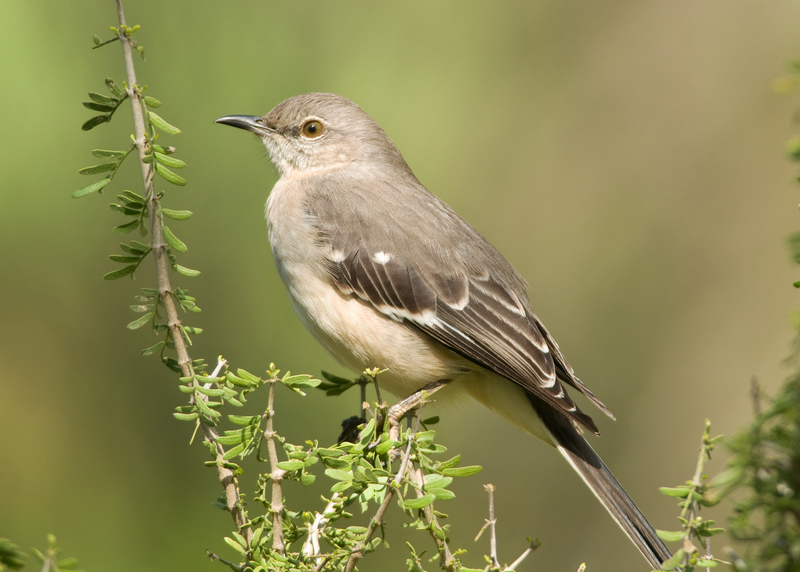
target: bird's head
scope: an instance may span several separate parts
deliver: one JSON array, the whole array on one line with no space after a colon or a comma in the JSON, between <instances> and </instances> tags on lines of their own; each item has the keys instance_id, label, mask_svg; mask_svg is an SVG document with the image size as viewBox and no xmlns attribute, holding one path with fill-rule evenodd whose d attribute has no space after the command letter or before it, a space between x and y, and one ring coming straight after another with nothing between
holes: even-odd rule
<instances>
[{"instance_id":1,"label":"bird's head","mask_svg":"<svg viewBox=\"0 0 800 572\"><path fill-rule=\"evenodd\" d=\"M301 176L319 173L355 163L382 165L387 161L408 171L408 168L399 152L377 123L356 104L339 95L324 93L310 93L292 97L281 103L263 117L256 116L236 115L219 118L215 121L253 132L263 140L272 161L282 176Z\"/></svg>"}]
</instances>

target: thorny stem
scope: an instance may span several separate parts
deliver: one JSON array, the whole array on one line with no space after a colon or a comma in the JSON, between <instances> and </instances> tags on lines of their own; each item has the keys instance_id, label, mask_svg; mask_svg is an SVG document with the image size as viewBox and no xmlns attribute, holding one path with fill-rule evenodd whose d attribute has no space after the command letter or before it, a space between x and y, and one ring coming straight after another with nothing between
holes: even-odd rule
<instances>
[{"instance_id":1,"label":"thorny stem","mask_svg":"<svg viewBox=\"0 0 800 572\"><path fill-rule=\"evenodd\" d=\"M363 539L359 542L347 561L345 572L353 572L357 563L364 555L364 549L374 533L383 521L383 517L386 511L406 473L411 455L413 440L413 436L418 430L420 422L422 408L424 404L420 404L418 413L415 425L409 440L398 471L394 479L392 480L384 499L369 524L368 529Z\"/></svg>"},{"instance_id":2,"label":"thorny stem","mask_svg":"<svg viewBox=\"0 0 800 572\"><path fill-rule=\"evenodd\" d=\"M274 394L277 377L269 379L270 386L266 425L264 435L267 440L268 451L271 469L270 476L272 484L271 510L273 514L273 549L281 555L285 554L285 546L283 532L283 513L282 482L286 472L278 467L279 462L275 440L276 435L273 427L274 409Z\"/></svg>"},{"instance_id":3,"label":"thorny stem","mask_svg":"<svg viewBox=\"0 0 800 572\"><path fill-rule=\"evenodd\" d=\"M119 34L126 70L128 96L130 100L133 115L135 144L138 151L146 195L148 199L148 209L153 240L152 249L156 267L159 295L166 311L169 331L174 344L183 377L192 377L194 372L183 335L180 329L181 322L178 315L169 278L169 261L163 236L161 219L158 215L159 206L153 183L154 163L144 163L147 150L147 138L141 98L137 90L137 83L130 42L126 34L126 23L121 0L116 0L117 12L121 28ZM237 484L232 470L226 467L223 459L224 451L222 447L217 441L218 433L214 428L201 423L205 439L214 444L219 479L224 488L227 509L231 514L238 532L243 535L248 542L252 539L252 529L244 526L249 522L241 504Z\"/></svg>"}]
</instances>

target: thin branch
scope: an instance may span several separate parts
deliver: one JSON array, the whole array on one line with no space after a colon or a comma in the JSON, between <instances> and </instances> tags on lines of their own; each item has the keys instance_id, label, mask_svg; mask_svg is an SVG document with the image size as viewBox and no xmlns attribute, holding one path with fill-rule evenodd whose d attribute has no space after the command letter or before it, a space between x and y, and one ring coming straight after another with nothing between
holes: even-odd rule
<instances>
[{"instance_id":1,"label":"thin branch","mask_svg":"<svg viewBox=\"0 0 800 572\"><path fill-rule=\"evenodd\" d=\"M490 558L492 567L499 568L500 564L497 555L496 519L495 515L493 494L495 490L495 486L492 484L483 485L489 496L489 518L488 523L490 530Z\"/></svg>"},{"instance_id":2,"label":"thin branch","mask_svg":"<svg viewBox=\"0 0 800 572\"><path fill-rule=\"evenodd\" d=\"M147 150L147 137L141 99L137 89L137 83L130 42L126 34L126 23L121 0L116 0L117 11L121 28L119 33L125 65L127 81L126 87L131 104L134 126L134 140L139 156L145 192L148 199L148 209L153 240L152 248L156 267L159 295L167 314L167 323L175 348L183 377L191 377L195 374L192 365L180 327L181 323L177 311L169 278L169 262L162 230L162 221L158 214L159 206L153 183L154 163L144 163ZM217 441L218 433L214 428L201 423L205 439L215 445L215 453L219 479L224 488L227 509L231 514L238 532L243 535L249 543L252 538L252 528L244 526L249 522L242 507L236 480L231 469L227 468L223 459L224 449Z\"/></svg>"},{"instance_id":3,"label":"thin branch","mask_svg":"<svg viewBox=\"0 0 800 572\"><path fill-rule=\"evenodd\" d=\"M525 560L530 553L537 549L540 545L539 540L534 540L529 546L512 564L507 567L503 569L503 572L511 572L515 571L518 566ZM584 570L586 566L582 564L583 568Z\"/></svg>"},{"instance_id":4,"label":"thin branch","mask_svg":"<svg viewBox=\"0 0 800 572\"><path fill-rule=\"evenodd\" d=\"M285 554L285 545L283 531L283 514L284 508L282 494L282 482L286 472L278 467L279 462L275 440L276 434L273 427L274 409L274 394L277 378L274 377L267 382L270 383L266 427L264 435L267 440L268 451L271 469L270 478L272 482L271 509L273 516L273 549L281 555Z\"/></svg>"},{"instance_id":5,"label":"thin branch","mask_svg":"<svg viewBox=\"0 0 800 572\"><path fill-rule=\"evenodd\" d=\"M370 522L366 533L364 539L359 542L347 561L345 572L352 572L355 568L356 564L364 555L364 548L380 524L387 509L406 473L411 455L413 441L413 437L416 433L419 427L420 421L420 416L418 415L412 434L409 439L405 453L403 455L400 467L395 477L389 486L383 501ZM419 412L421 414L422 408L421 404Z\"/></svg>"},{"instance_id":6,"label":"thin branch","mask_svg":"<svg viewBox=\"0 0 800 572\"><path fill-rule=\"evenodd\" d=\"M334 511L337 505L343 501L341 494L337 492L332 495L331 499L325 508L322 513L316 513L314 522L310 525L307 538L303 546L302 551L303 555L307 557L315 557L320 555L320 537L325 528L330 521L330 518L323 516Z\"/></svg>"},{"instance_id":7,"label":"thin branch","mask_svg":"<svg viewBox=\"0 0 800 572\"><path fill-rule=\"evenodd\" d=\"M423 508L423 514L432 538L437 547L440 557L440 567L450 572L455 572L455 560L452 553L449 548L446 539L440 538L436 533L437 530L443 530L433 510L432 503ZM408 472L412 480L416 486L416 493L418 498L424 496L423 488L424 484L424 479L421 468L416 468L416 470Z\"/></svg>"}]
</instances>

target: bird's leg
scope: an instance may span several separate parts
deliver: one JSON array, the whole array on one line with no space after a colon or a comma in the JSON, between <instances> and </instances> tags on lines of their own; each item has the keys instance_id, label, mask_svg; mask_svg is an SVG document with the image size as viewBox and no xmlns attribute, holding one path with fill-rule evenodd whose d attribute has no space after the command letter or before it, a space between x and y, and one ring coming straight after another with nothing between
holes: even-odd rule
<instances>
[{"instance_id":1,"label":"bird's leg","mask_svg":"<svg viewBox=\"0 0 800 572\"><path fill-rule=\"evenodd\" d=\"M429 384L402 400L396 403L388 410L389 434L390 439L399 440L399 424L403 417L424 402L431 395L449 383L450 380L445 379L433 382Z\"/></svg>"}]
</instances>

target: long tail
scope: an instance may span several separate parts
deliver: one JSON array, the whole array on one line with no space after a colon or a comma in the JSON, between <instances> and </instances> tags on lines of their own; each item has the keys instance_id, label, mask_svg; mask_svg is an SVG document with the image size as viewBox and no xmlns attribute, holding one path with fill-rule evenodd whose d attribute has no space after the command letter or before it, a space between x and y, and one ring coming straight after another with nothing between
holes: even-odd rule
<instances>
[{"instance_id":1,"label":"long tail","mask_svg":"<svg viewBox=\"0 0 800 572\"><path fill-rule=\"evenodd\" d=\"M661 564L672 556L647 520L594 450L566 417L547 407L537 407L533 404L558 449L577 472L614 519L654 569L661 569Z\"/></svg>"}]
</instances>

